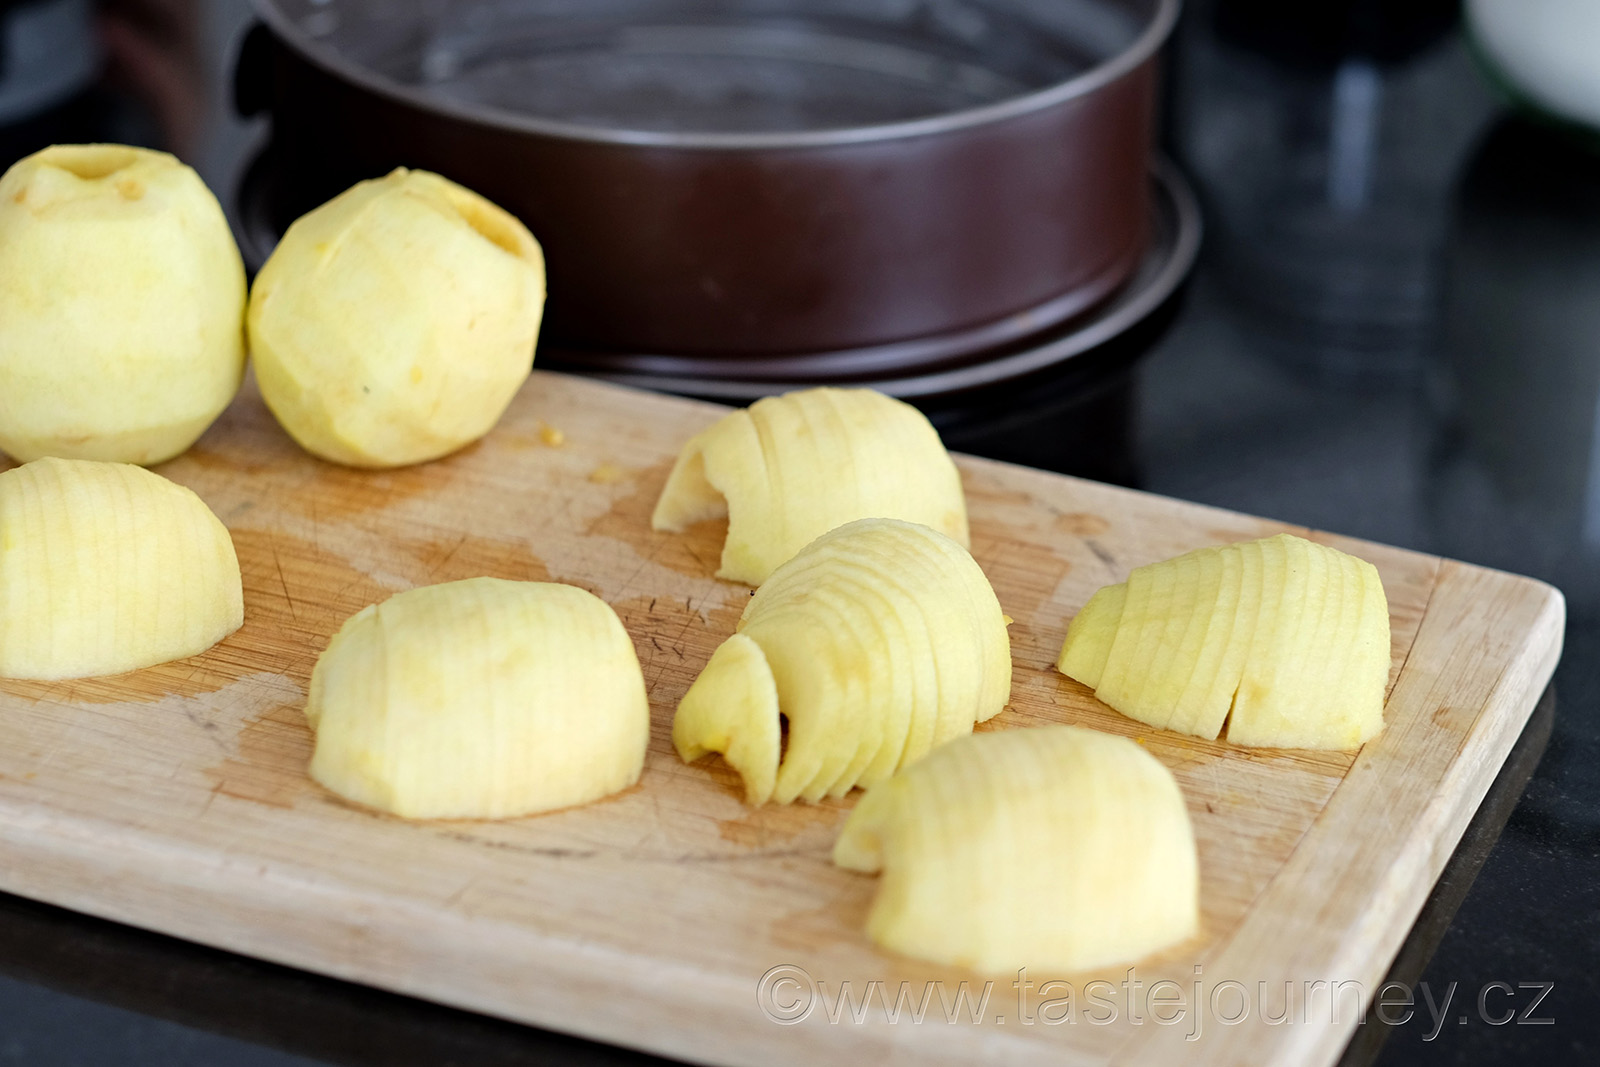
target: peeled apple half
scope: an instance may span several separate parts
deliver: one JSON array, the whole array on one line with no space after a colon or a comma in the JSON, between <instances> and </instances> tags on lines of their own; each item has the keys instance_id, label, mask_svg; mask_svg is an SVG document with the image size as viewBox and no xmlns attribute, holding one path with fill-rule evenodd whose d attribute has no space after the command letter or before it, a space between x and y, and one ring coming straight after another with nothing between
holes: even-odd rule
<instances>
[{"instance_id":1,"label":"peeled apple half","mask_svg":"<svg viewBox=\"0 0 1600 1067\"><path fill-rule=\"evenodd\" d=\"M1197 851L1183 797L1169 770L1132 740L1065 725L974 734L952 742L868 791L847 819L834 846L834 862L847 869L882 875L867 922L868 937L886 949L916 958L998 974L1026 967L1058 975L1135 960L1194 936L1199 922Z\"/></svg>"},{"instance_id":2,"label":"peeled apple half","mask_svg":"<svg viewBox=\"0 0 1600 1067\"><path fill-rule=\"evenodd\" d=\"M869 786L1002 711L1010 693L1011 667L1006 622L992 588L973 558L953 540L924 526L893 519L866 519L845 525L819 538L772 574L749 601L734 635L718 649L678 706L673 728L674 745L687 763L717 751L743 776L748 804L841 796L857 785ZM784 751L780 717L788 722L787 747Z\"/></svg>"},{"instance_id":3,"label":"peeled apple half","mask_svg":"<svg viewBox=\"0 0 1600 1067\"><path fill-rule=\"evenodd\" d=\"M243 619L242 581L234 548L227 529L193 492L134 465L45 458L0 474L0 678L54 680L115 674L199 654L241 626Z\"/></svg>"},{"instance_id":4,"label":"peeled apple half","mask_svg":"<svg viewBox=\"0 0 1600 1067\"><path fill-rule=\"evenodd\" d=\"M631 640L612 608L586 591L568 585L477 578L405 591L348 619L314 667L305 715L317 736L309 774L319 783L349 800L408 818L501 818L582 804L624 789L639 779L648 740L649 714L643 678Z\"/></svg>"},{"instance_id":5,"label":"peeled apple half","mask_svg":"<svg viewBox=\"0 0 1600 1067\"><path fill-rule=\"evenodd\" d=\"M924 524L967 547L968 524L960 475L930 422L911 405L868 389L817 388L760 400L747 409L733 411L689 441L679 455L651 518L654 530L678 532L697 522L726 516L729 524L717 577L757 585L818 536L858 518L889 517Z\"/></svg>"},{"instance_id":6,"label":"peeled apple half","mask_svg":"<svg viewBox=\"0 0 1600 1067\"><path fill-rule=\"evenodd\" d=\"M384 468L430 461L459 449L491 430L530 374L546 296L542 249L519 220L477 194L430 172L401 169L379 179L362 182L293 223L258 276L251 291L247 321L251 352L264 400L284 428L302 447L321 458L355 467Z\"/></svg>"},{"instance_id":7,"label":"peeled apple half","mask_svg":"<svg viewBox=\"0 0 1600 1067\"><path fill-rule=\"evenodd\" d=\"M51 146L14 164L0 180L0 449L23 462L47 456L145 464L160 463L186 450L234 398L244 374L245 271L222 208L194 170L167 154L118 144Z\"/></svg>"},{"instance_id":8,"label":"peeled apple half","mask_svg":"<svg viewBox=\"0 0 1600 1067\"><path fill-rule=\"evenodd\" d=\"M1389 614L1381 580L1373 565L1332 548L1287 534L1268 539L1203 549L1134 570L1126 583L1100 589L1071 623L1058 663L1059 670L1093 688L1099 699L1122 714L1155 727L1216 739L1226 725L1227 741L1242 745L1315 749L1355 749L1380 731L1390 660Z\"/></svg>"}]
</instances>

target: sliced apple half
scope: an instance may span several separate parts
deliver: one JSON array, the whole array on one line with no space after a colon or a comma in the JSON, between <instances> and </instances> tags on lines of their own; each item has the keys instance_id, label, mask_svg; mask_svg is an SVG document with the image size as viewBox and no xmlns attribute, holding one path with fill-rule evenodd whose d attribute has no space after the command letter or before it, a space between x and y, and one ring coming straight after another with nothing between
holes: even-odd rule
<instances>
[{"instance_id":1,"label":"sliced apple half","mask_svg":"<svg viewBox=\"0 0 1600 1067\"><path fill-rule=\"evenodd\" d=\"M228 530L194 492L134 465L47 457L0 474L0 678L54 680L115 674L199 654L239 628L244 618L240 566Z\"/></svg>"},{"instance_id":2,"label":"sliced apple half","mask_svg":"<svg viewBox=\"0 0 1600 1067\"><path fill-rule=\"evenodd\" d=\"M963 547L928 527L893 519L865 519L824 534L772 574L750 599L734 635L718 649L678 706L672 738L680 755L688 763L716 751L743 777L749 804L842 796L857 785L871 785L1002 710L1010 693L1011 665L1005 619L987 577ZM781 718L788 722L787 750L783 750Z\"/></svg>"},{"instance_id":3,"label":"sliced apple half","mask_svg":"<svg viewBox=\"0 0 1600 1067\"><path fill-rule=\"evenodd\" d=\"M870 517L897 518L926 525L967 546L968 526L960 475L928 419L908 404L869 389L818 388L760 400L749 408L731 412L684 445L651 517L653 529L678 532L697 522L726 516L729 522L718 577L756 585L818 536L850 521Z\"/></svg>"},{"instance_id":4,"label":"sliced apple half","mask_svg":"<svg viewBox=\"0 0 1600 1067\"><path fill-rule=\"evenodd\" d=\"M1389 614L1381 580L1372 564L1332 548L1286 534L1262 540L1199 550L1134 570L1126 583L1100 589L1071 623L1057 666L1062 672L1093 688L1098 698L1124 715L1155 727L1216 739L1226 726L1226 740L1239 745L1317 749L1354 749L1380 732L1390 659Z\"/></svg>"},{"instance_id":5,"label":"sliced apple half","mask_svg":"<svg viewBox=\"0 0 1600 1067\"><path fill-rule=\"evenodd\" d=\"M970 735L950 743L867 791L841 829L833 854L836 865L882 876L867 922L867 935L879 946L911 957L1000 975L1025 967L1057 975L1134 961L1195 935L1199 920L1197 852L1185 804L1173 776L1160 762L1131 740L1072 726L1060 725Z\"/></svg>"},{"instance_id":6,"label":"sliced apple half","mask_svg":"<svg viewBox=\"0 0 1600 1067\"><path fill-rule=\"evenodd\" d=\"M649 712L643 680L632 642L614 611L600 599L573 586L476 578L402 592L351 617L336 634L314 668L306 713L317 735L310 776L349 800L409 818L501 818L582 804L619 791L638 780L649 738Z\"/></svg>"}]
</instances>

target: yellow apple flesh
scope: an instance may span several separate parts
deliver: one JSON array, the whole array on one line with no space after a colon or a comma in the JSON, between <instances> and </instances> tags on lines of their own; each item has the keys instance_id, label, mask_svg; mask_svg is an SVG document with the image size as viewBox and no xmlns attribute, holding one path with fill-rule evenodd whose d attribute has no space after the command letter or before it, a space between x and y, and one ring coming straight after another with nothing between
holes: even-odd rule
<instances>
[{"instance_id":1,"label":"yellow apple flesh","mask_svg":"<svg viewBox=\"0 0 1600 1067\"><path fill-rule=\"evenodd\" d=\"M1355 557L1289 534L1267 539L1200 550L1133 570L1126 583L1101 589L1072 622L1058 662L1059 670L1093 688L1098 698L1121 713L1152 726L1214 739L1225 730L1228 742L1242 745L1318 749L1354 749L1380 732L1390 662L1388 605L1375 567Z\"/></svg>"},{"instance_id":2,"label":"yellow apple flesh","mask_svg":"<svg viewBox=\"0 0 1600 1067\"><path fill-rule=\"evenodd\" d=\"M409 818L503 818L582 804L624 789L639 779L649 735L649 708L633 643L613 610L592 594L568 585L478 578L409 590L359 612L341 627L315 665L305 714L317 735L310 775L327 788L352 801Z\"/></svg>"},{"instance_id":3,"label":"yellow apple flesh","mask_svg":"<svg viewBox=\"0 0 1600 1067\"><path fill-rule=\"evenodd\" d=\"M673 741L685 762L719 751L743 777L749 804L817 800L882 780L934 748L1001 712L1010 693L1011 667L1006 622L991 586L973 558L954 541L924 526L893 519L866 519L845 525L819 538L772 574L748 602L735 634L716 652L681 702L674 723ZM781 751L781 718L788 721L787 751Z\"/></svg>"},{"instance_id":4,"label":"yellow apple flesh","mask_svg":"<svg viewBox=\"0 0 1600 1067\"><path fill-rule=\"evenodd\" d=\"M696 522L726 516L729 524L718 576L756 586L813 539L847 522L870 517L897 518L931 527L967 547L968 523L960 476L929 420L910 405L868 389L818 388L760 400L749 408L733 411L684 445L651 518L654 530L681 531Z\"/></svg>"},{"instance_id":5,"label":"yellow apple flesh","mask_svg":"<svg viewBox=\"0 0 1600 1067\"><path fill-rule=\"evenodd\" d=\"M873 942L903 955L991 974L1009 974L1023 967L1058 975L1131 962L1192 937L1199 927L1197 851L1185 804L1171 772L1130 739L1063 725L969 735L954 741L868 790L844 824L832 853L838 866L882 876L866 925Z\"/></svg>"},{"instance_id":6,"label":"yellow apple flesh","mask_svg":"<svg viewBox=\"0 0 1600 1067\"><path fill-rule=\"evenodd\" d=\"M245 279L242 262L219 203L193 170L167 154L117 145L73 145L48 148L14 164L0 180L0 449L22 462L46 456L148 464L160 463L186 450L232 400L243 376Z\"/></svg>"},{"instance_id":7,"label":"yellow apple flesh","mask_svg":"<svg viewBox=\"0 0 1600 1067\"><path fill-rule=\"evenodd\" d=\"M0 474L0 677L51 680L115 674L199 654L239 628L243 620L242 577L228 530L194 493L138 466L47 457Z\"/></svg>"},{"instance_id":8,"label":"yellow apple flesh","mask_svg":"<svg viewBox=\"0 0 1600 1067\"><path fill-rule=\"evenodd\" d=\"M519 221L482 197L432 173L400 169L383 178L360 183L292 224L252 288L247 321L251 351L264 400L288 433L309 452L333 462L365 468L385 468L425 462L455 451L490 432L530 372L545 299L544 263L539 245Z\"/></svg>"}]
</instances>

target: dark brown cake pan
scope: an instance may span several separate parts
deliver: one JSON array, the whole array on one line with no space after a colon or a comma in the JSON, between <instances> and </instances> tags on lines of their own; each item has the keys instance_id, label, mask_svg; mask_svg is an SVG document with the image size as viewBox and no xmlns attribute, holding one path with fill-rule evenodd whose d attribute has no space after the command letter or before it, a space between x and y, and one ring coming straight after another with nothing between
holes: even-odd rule
<instances>
[{"instance_id":1,"label":"dark brown cake pan","mask_svg":"<svg viewBox=\"0 0 1600 1067\"><path fill-rule=\"evenodd\" d=\"M358 180L400 165L432 169L477 190L521 216L544 245L551 275L546 337L575 361L604 365L610 353L685 353L744 366L776 357L834 356L857 373L887 374L949 364L1049 329L1109 299L1140 265L1149 239L1151 155L1158 53L1176 18L1179 0L744 0L670 3L648 0L256 0L264 26L240 56L239 97L245 110L271 109L283 213L292 218Z\"/></svg>"}]
</instances>

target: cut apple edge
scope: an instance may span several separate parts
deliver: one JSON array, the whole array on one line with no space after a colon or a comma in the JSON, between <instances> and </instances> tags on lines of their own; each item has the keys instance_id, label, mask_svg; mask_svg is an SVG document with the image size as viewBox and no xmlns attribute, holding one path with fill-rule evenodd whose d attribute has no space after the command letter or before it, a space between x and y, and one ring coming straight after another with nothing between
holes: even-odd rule
<instances>
[{"instance_id":1,"label":"cut apple edge","mask_svg":"<svg viewBox=\"0 0 1600 1067\"><path fill-rule=\"evenodd\" d=\"M693 438L681 449L650 518L653 531L679 533L698 523L721 518L728 519L728 529L724 537L716 577L758 587L774 567L756 545L752 545L740 517L760 513L764 508L741 468L748 463L750 448L739 449L739 438L755 435L749 413L740 409ZM764 457L766 452L758 447L754 454Z\"/></svg>"},{"instance_id":2,"label":"cut apple edge","mask_svg":"<svg viewBox=\"0 0 1600 1067\"><path fill-rule=\"evenodd\" d=\"M843 869L870 874L879 872L883 866L883 840L881 829L885 818L893 815L898 805L899 783L892 776L868 789L849 816L836 839L832 853L833 864Z\"/></svg>"},{"instance_id":3,"label":"cut apple edge","mask_svg":"<svg viewBox=\"0 0 1600 1067\"><path fill-rule=\"evenodd\" d=\"M761 806L773 797L781 751L780 705L775 680L763 650L753 639L736 632L719 647L678 705L674 718L672 737L677 753L688 764L712 752L719 753L744 781L747 804Z\"/></svg>"},{"instance_id":4,"label":"cut apple edge","mask_svg":"<svg viewBox=\"0 0 1600 1067\"><path fill-rule=\"evenodd\" d=\"M1123 583L1103 587L1094 594L1071 622L1057 662L1057 669L1062 673L1098 690L1124 608L1128 586Z\"/></svg>"},{"instance_id":5,"label":"cut apple edge","mask_svg":"<svg viewBox=\"0 0 1600 1067\"><path fill-rule=\"evenodd\" d=\"M697 522L723 517L729 512L725 494L712 484L707 474L703 442L698 437L686 445L674 464L652 514L650 527L657 532L681 532Z\"/></svg>"}]
</instances>

